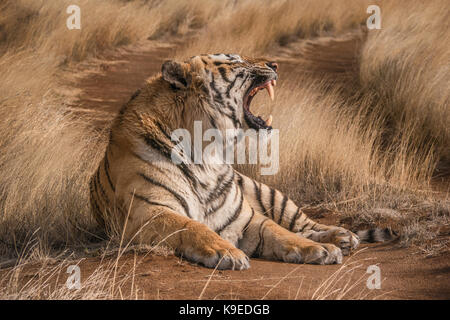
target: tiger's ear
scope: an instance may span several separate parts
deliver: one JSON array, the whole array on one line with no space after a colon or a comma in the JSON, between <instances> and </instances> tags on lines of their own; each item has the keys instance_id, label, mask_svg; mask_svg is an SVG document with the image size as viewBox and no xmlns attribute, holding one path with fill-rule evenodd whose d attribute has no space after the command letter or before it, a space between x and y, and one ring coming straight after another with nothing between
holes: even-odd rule
<instances>
[{"instance_id":1,"label":"tiger's ear","mask_svg":"<svg viewBox=\"0 0 450 320\"><path fill-rule=\"evenodd\" d=\"M165 61L162 66L162 78L178 89L186 89L190 85L192 77L190 73L190 69L188 63L181 63L174 61Z\"/></svg>"}]
</instances>

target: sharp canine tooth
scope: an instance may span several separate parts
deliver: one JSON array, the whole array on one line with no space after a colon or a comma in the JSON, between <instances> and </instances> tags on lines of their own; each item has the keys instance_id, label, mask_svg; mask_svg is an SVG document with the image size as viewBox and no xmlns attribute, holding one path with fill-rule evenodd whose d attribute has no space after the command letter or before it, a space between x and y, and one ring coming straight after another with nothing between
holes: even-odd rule
<instances>
[{"instance_id":1,"label":"sharp canine tooth","mask_svg":"<svg viewBox=\"0 0 450 320\"><path fill-rule=\"evenodd\" d=\"M267 126L271 126L273 118L271 114L267 120L266 119L266 124Z\"/></svg>"},{"instance_id":2,"label":"sharp canine tooth","mask_svg":"<svg viewBox=\"0 0 450 320\"><path fill-rule=\"evenodd\" d=\"M274 89L271 83L268 83L268 85L266 87L267 90L270 98L271 98L272 102L274 99Z\"/></svg>"}]
</instances>

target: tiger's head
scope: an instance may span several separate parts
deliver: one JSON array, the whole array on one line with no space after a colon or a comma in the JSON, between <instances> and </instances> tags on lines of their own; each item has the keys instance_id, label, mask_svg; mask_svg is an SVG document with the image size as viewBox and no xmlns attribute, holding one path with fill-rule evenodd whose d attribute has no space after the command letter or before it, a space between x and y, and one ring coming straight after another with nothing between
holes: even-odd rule
<instances>
[{"instance_id":1,"label":"tiger's head","mask_svg":"<svg viewBox=\"0 0 450 320\"><path fill-rule=\"evenodd\" d=\"M169 83L173 90L192 99L196 99L196 103L189 103L190 107L200 109L194 111L197 115L201 114L208 123L208 127L222 130L231 129L241 129L251 128L256 130L263 129L271 130L272 117L270 116L266 121L251 112L250 107L253 98L259 90L266 89L270 98L274 100L274 90L278 76L278 66L275 62L244 57L234 54L209 54L195 56L183 62L167 61L162 65L162 79Z\"/></svg>"}]
</instances>

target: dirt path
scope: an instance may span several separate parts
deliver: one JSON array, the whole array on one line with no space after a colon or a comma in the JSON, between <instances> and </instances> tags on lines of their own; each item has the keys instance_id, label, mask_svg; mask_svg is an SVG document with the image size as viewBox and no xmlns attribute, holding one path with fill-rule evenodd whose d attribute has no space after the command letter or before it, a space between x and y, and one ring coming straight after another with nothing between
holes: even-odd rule
<instances>
[{"instance_id":1,"label":"dirt path","mask_svg":"<svg viewBox=\"0 0 450 320\"><path fill-rule=\"evenodd\" d=\"M102 128L108 125L123 104L126 103L134 92L141 87L146 79L160 71L162 62L175 54L175 50L179 42L167 43L162 43L149 41L135 46L122 49L105 55L104 59L91 62L86 65L81 66L80 74L74 78L79 78L76 82L77 87L82 91L78 100L70 106L70 109L81 117L92 123L97 127Z\"/></svg>"},{"instance_id":2,"label":"dirt path","mask_svg":"<svg viewBox=\"0 0 450 320\"><path fill-rule=\"evenodd\" d=\"M342 268L338 265L326 266L297 265L253 259L249 271L215 271L201 298L244 299L308 299L314 297L339 298L345 287L353 287L342 298L356 298L360 297L398 299L450 299L450 259L448 254L431 258L427 258L415 248L401 249L392 244L362 245L365 250L350 258L345 258L345 263L358 262ZM162 61L175 54L175 44L160 44L151 42L131 49L122 50L91 66L90 72L79 81L78 86L82 91L79 102L71 106L72 110L99 128L106 128L117 111L143 83L145 79L159 71ZM193 265L173 256L137 255L136 285L141 291L144 298L155 299L197 299L201 294L213 270ZM366 273L367 267L375 264L380 267L382 282L381 289L369 290L366 286L366 280L371 275ZM121 270L118 276L124 276L134 269L134 254L128 254L120 259ZM89 258L80 263L83 276L89 275L99 265L99 258ZM338 270L337 281L328 278ZM358 264L360 267L351 272L349 271ZM323 289L316 291L325 282Z\"/></svg>"},{"instance_id":3,"label":"dirt path","mask_svg":"<svg viewBox=\"0 0 450 320\"><path fill-rule=\"evenodd\" d=\"M251 259L251 268L244 271L215 271L194 265L174 256L137 255L135 263L133 253L125 254L119 261L121 268L118 274L118 278L130 276L131 271L135 273L135 286L140 292L139 297L149 299L196 299L200 297L204 299L317 299L325 298L332 299L357 299L361 298L374 299L450 299L450 288L448 276L450 269L449 257L422 258L414 249L401 249L385 244L364 245L351 257L346 259L344 265L317 266L307 265L299 265L255 259ZM382 281L380 289L367 289L367 280L371 274L366 273L370 264L379 266ZM90 258L81 262L82 278L87 278L98 266L98 259ZM121 288L123 292L129 292L130 285L126 285Z\"/></svg>"}]
</instances>

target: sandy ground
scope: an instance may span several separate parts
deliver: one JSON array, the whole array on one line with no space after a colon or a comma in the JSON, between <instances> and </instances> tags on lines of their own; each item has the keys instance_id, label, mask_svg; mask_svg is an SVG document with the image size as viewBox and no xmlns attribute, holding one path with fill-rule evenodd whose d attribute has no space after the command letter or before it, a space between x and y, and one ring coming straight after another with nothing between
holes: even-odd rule
<instances>
[{"instance_id":1,"label":"sandy ground","mask_svg":"<svg viewBox=\"0 0 450 320\"><path fill-rule=\"evenodd\" d=\"M135 260L133 253L125 254L119 261L121 268L117 278L129 276L130 270L135 271L135 285L138 290L138 297L148 299L228 299L342 299L450 299L450 288L448 276L450 271L450 260L446 257L422 258L415 249L402 249L386 244L364 245L350 257L346 258L343 265L316 266L310 265L299 265L255 259L251 259L251 268L244 271L227 271L213 270L194 265L177 257L153 255L137 255ZM368 289L367 280L372 275L366 272L370 264L379 266L382 281L380 289ZM81 262L82 277L88 277L98 266L98 259L90 258ZM122 291L126 294L130 285L122 287Z\"/></svg>"},{"instance_id":2,"label":"sandy ground","mask_svg":"<svg viewBox=\"0 0 450 320\"><path fill-rule=\"evenodd\" d=\"M333 298L422 299L450 299L450 263L449 254L428 258L416 248L399 248L395 243L362 245L358 253L344 260L344 265L321 266L299 265L253 259L249 271L217 271L212 274L213 270L194 265L173 256L148 255L127 253L120 260L121 269L117 277L125 276L134 268L135 276L135 285L140 291L140 298L155 299L196 299L200 297L204 299L294 299ZM103 60L89 66L89 72L82 74L77 83L78 88L82 91L79 101L72 104L71 109L98 128L102 129L107 127L117 111L142 84L144 80L160 70L161 62L167 59L175 53L176 44L161 44L150 42L142 45L112 53ZM381 289L367 289L366 282L370 274L366 273L368 265L376 265L380 267L382 281ZM81 262L82 277L87 277L99 264L99 258L89 258Z\"/></svg>"}]
</instances>

